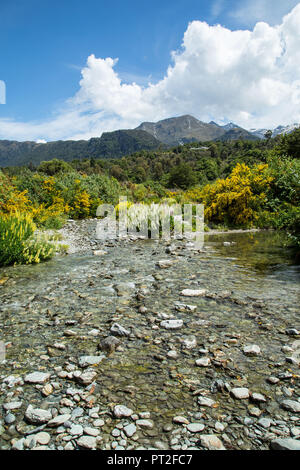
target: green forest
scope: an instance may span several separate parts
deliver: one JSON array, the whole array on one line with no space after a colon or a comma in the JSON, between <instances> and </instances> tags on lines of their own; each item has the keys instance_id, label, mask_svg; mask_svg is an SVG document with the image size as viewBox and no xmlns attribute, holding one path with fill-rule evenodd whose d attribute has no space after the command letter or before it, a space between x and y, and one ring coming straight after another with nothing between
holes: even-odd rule
<instances>
[{"instance_id":1,"label":"green forest","mask_svg":"<svg viewBox=\"0 0 300 470\"><path fill-rule=\"evenodd\" d=\"M67 162L53 156L53 160L42 162L36 166L32 163L28 165L2 168L0 172L0 212L3 223L11 224L17 218L22 219L26 215L36 227L59 229L68 218L78 219L95 217L98 204L105 203L117 205L121 195L127 196L128 201L145 203L158 202L167 200L180 203L195 202L203 203L205 207L205 221L207 228L256 228L282 230L287 232L291 246L300 247L300 128L289 134L272 138L269 133L264 140L250 140L195 142L167 149L141 150L122 158L97 159L92 156Z\"/></svg>"}]
</instances>

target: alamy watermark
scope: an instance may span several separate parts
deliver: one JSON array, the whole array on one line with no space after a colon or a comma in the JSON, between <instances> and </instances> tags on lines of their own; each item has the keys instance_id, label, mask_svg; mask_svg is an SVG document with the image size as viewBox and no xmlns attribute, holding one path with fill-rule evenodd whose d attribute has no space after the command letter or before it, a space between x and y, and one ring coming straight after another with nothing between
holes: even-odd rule
<instances>
[{"instance_id":1,"label":"alamy watermark","mask_svg":"<svg viewBox=\"0 0 300 470\"><path fill-rule=\"evenodd\" d=\"M0 80L0 104L6 104L6 85L4 81Z\"/></svg>"},{"instance_id":2,"label":"alamy watermark","mask_svg":"<svg viewBox=\"0 0 300 470\"><path fill-rule=\"evenodd\" d=\"M6 356L6 352L5 343L2 341L0 341L0 363L5 360Z\"/></svg>"},{"instance_id":3,"label":"alamy watermark","mask_svg":"<svg viewBox=\"0 0 300 470\"><path fill-rule=\"evenodd\" d=\"M97 224L96 235L97 239L105 240L119 238L128 238L134 236L146 239L163 240L180 239L185 238L195 243L195 249L202 249L204 242L204 206L201 204L180 204L168 201L158 204L153 203L149 204L138 203L134 204L128 202L126 197L122 197L116 207L109 204L103 204L98 207L96 215L101 218Z\"/></svg>"}]
</instances>

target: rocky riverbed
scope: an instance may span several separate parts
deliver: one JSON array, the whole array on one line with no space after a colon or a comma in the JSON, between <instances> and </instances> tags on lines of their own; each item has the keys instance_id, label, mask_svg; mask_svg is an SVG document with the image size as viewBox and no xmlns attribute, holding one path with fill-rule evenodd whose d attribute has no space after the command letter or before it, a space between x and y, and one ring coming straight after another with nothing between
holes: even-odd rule
<instances>
[{"instance_id":1,"label":"rocky riverbed","mask_svg":"<svg viewBox=\"0 0 300 470\"><path fill-rule=\"evenodd\" d=\"M6 344L6 358L0 365L0 449L106 449L127 450L158 449L190 450L215 449L300 449L300 399L299 376L300 350L299 291L300 270L289 257L289 253L280 246L275 234L255 233L208 236L204 247L200 252L188 241L161 242L141 240L112 240L101 243L95 239L95 221L71 222L61 231L71 244L69 256L59 256L47 263L35 266L19 266L0 270L0 340Z\"/></svg>"}]
</instances>

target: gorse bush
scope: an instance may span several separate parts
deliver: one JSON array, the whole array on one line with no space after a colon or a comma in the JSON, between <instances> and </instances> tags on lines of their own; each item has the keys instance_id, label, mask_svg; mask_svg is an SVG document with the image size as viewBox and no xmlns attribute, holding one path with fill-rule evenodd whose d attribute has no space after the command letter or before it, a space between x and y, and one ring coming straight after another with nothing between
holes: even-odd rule
<instances>
[{"instance_id":1,"label":"gorse bush","mask_svg":"<svg viewBox=\"0 0 300 470\"><path fill-rule=\"evenodd\" d=\"M35 235L36 227L30 215L28 215L15 213L14 215L2 216L0 218L0 266L3 266L15 264L25 264L38 263L50 259L54 254L56 250L55 244L49 242L47 237L43 234Z\"/></svg>"},{"instance_id":2,"label":"gorse bush","mask_svg":"<svg viewBox=\"0 0 300 470\"><path fill-rule=\"evenodd\" d=\"M211 226L234 227L248 227L252 226L285 230L290 234L293 244L300 240L298 218L300 202L300 129L286 136L252 142L239 140L238 141L190 143L169 149L136 152L130 156L118 159L102 159L88 158L67 163L57 159L41 163L35 172L34 167L24 168L6 168L0 175L0 215L28 214L39 228L61 228L67 218L80 219L96 216L97 207L103 203L117 206L120 196L126 196L129 202L148 204L157 203L168 197L180 204L193 202L204 204L206 223Z\"/></svg>"},{"instance_id":3,"label":"gorse bush","mask_svg":"<svg viewBox=\"0 0 300 470\"><path fill-rule=\"evenodd\" d=\"M238 164L233 170L230 176L225 179L218 179L215 183L205 186L199 193L198 200L205 205L205 216L208 221L216 223L225 223L230 226L248 226L253 224L258 217L258 214L266 201L266 194L272 181L272 177L267 174L268 166L264 164L256 165L252 168L244 164Z\"/></svg>"}]
</instances>

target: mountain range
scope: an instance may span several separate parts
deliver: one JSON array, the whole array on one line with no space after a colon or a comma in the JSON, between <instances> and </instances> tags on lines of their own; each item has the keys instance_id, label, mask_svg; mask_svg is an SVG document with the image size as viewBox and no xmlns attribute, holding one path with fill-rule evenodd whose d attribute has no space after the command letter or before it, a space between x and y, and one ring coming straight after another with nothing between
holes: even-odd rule
<instances>
[{"instance_id":1,"label":"mountain range","mask_svg":"<svg viewBox=\"0 0 300 470\"><path fill-rule=\"evenodd\" d=\"M208 124L188 115L173 117L156 122L144 122L135 129L121 130L103 133L101 137L96 137L89 140L69 141L57 141L45 143L30 142L21 142L5 140L0 140L0 167L26 165L30 162L37 166L40 162L56 158L68 161L90 157L99 158L119 158L141 150L154 150L158 148L168 148L191 142L203 142L220 140L224 141L235 140L258 140L263 138L267 129L252 129L248 131L233 123L229 123L222 126L212 121ZM290 132L300 125L296 124L290 126L278 126L273 132L273 136Z\"/></svg>"}]
</instances>

